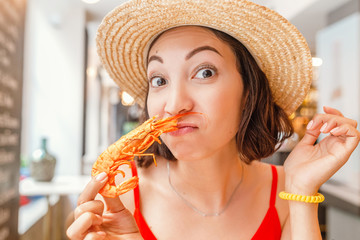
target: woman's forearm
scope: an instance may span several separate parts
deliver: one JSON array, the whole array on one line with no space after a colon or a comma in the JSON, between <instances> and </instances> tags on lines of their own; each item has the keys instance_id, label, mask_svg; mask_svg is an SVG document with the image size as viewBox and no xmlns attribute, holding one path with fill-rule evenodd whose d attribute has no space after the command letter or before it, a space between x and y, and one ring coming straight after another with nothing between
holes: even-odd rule
<instances>
[{"instance_id":1,"label":"woman's forearm","mask_svg":"<svg viewBox=\"0 0 360 240\"><path fill-rule=\"evenodd\" d=\"M318 204L298 202L296 201L289 201L289 208L291 232L291 240L301 240L305 239L312 240L322 239L318 219Z\"/></svg>"},{"instance_id":2,"label":"woman's forearm","mask_svg":"<svg viewBox=\"0 0 360 240\"><path fill-rule=\"evenodd\" d=\"M319 224L318 217L318 203L308 203L296 201L289 200L289 214L291 238L293 240L301 240L305 239L310 240L322 240ZM291 193L299 194L308 196L312 196L317 193L317 189L303 189L295 187L295 184L290 184L294 182L288 179L286 179L286 184L285 188L286 192Z\"/></svg>"}]
</instances>

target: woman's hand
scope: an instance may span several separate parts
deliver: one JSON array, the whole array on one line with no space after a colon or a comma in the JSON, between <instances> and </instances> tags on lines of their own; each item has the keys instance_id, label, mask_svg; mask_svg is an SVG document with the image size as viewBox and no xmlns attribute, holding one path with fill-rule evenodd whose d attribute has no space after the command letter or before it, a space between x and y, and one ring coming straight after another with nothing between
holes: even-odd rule
<instances>
[{"instance_id":1,"label":"woman's hand","mask_svg":"<svg viewBox=\"0 0 360 240\"><path fill-rule=\"evenodd\" d=\"M78 205L74 212L74 216L75 220L67 231L67 235L71 240L86 239L142 239L135 221L131 213L124 206L118 197L114 198L104 198L106 205L100 200L95 200L95 197L99 191L105 184L107 180L106 174L102 173L92 179L85 188L78 200Z\"/></svg>"},{"instance_id":2,"label":"woman's hand","mask_svg":"<svg viewBox=\"0 0 360 240\"><path fill-rule=\"evenodd\" d=\"M286 176L285 188L287 192L306 195L313 195L317 192L321 185L325 182L344 165L358 144L360 139L360 134L357 130L357 121L346 118L337 110L329 107L324 107L325 114L318 114L309 122L306 133L303 138L292 151L284 164L284 168ZM318 143L314 145L321 132L328 135Z\"/></svg>"}]
</instances>

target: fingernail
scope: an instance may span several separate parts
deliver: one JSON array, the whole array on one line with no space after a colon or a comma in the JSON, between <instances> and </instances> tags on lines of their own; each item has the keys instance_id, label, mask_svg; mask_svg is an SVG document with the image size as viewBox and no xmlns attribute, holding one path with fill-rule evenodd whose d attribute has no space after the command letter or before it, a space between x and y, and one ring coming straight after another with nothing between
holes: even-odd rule
<instances>
[{"instance_id":1,"label":"fingernail","mask_svg":"<svg viewBox=\"0 0 360 240\"><path fill-rule=\"evenodd\" d=\"M103 231L98 231L97 234L101 236L106 236L106 233Z\"/></svg>"},{"instance_id":2,"label":"fingernail","mask_svg":"<svg viewBox=\"0 0 360 240\"><path fill-rule=\"evenodd\" d=\"M312 126L313 124L313 120L311 120L308 124L306 128L309 130Z\"/></svg>"},{"instance_id":3,"label":"fingernail","mask_svg":"<svg viewBox=\"0 0 360 240\"><path fill-rule=\"evenodd\" d=\"M333 134L334 133L339 130L339 127L337 127L333 129L329 132Z\"/></svg>"},{"instance_id":4,"label":"fingernail","mask_svg":"<svg viewBox=\"0 0 360 240\"><path fill-rule=\"evenodd\" d=\"M321 127L320 132L323 132L327 126L327 123L326 123Z\"/></svg>"},{"instance_id":5,"label":"fingernail","mask_svg":"<svg viewBox=\"0 0 360 240\"><path fill-rule=\"evenodd\" d=\"M95 179L95 180L100 182L101 181L105 179L107 175L105 172L101 172L103 173L98 174Z\"/></svg>"}]
</instances>

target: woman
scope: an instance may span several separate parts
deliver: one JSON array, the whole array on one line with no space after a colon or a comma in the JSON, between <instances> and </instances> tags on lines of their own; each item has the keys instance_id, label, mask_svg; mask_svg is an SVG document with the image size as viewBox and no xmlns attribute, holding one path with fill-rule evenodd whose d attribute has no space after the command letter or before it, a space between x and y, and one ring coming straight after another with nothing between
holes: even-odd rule
<instances>
[{"instance_id":1,"label":"woman","mask_svg":"<svg viewBox=\"0 0 360 240\"><path fill-rule=\"evenodd\" d=\"M329 107L324 107L325 113L317 115L308 125L306 134L287 159L283 167L272 166L258 161L272 153L293 131L287 116L296 109L303 99L309 86L311 77L311 58L304 39L292 25L275 12L247 1L194 1L159 1L131 1L118 7L105 18L99 29L97 39L99 55L107 71L123 90L131 93L140 105L144 106L148 117L156 116L166 117L188 112L199 112L203 114L187 115L179 120L179 130L161 136L163 144L152 149L157 157L158 166L151 165L152 160L142 159L132 169L132 174L140 177L139 187L119 198L95 198L107 179L105 172L91 180L79 198L78 206L75 211L75 220L66 233L72 239L321 239L317 217L317 203L284 200L279 197L279 191L306 196L315 196L320 186L332 176L347 160L359 141L360 135L356 128L356 122L346 118L338 111ZM329 135L319 143L314 145L321 132Z\"/></svg>"}]
</instances>

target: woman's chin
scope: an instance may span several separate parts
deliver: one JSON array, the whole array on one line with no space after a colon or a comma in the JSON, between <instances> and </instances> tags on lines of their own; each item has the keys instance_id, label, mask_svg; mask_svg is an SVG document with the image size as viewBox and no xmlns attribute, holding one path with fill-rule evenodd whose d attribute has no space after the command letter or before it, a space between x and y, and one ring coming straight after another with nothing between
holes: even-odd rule
<instances>
[{"instance_id":1,"label":"woman's chin","mask_svg":"<svg viewBox=\"0 0 360 240\"><path fill-rule=\"evenodd\" d=\"M177 160L182 160L186 161L198 159L202 158L203 154L200 153L198 149L190 148L191 147L184 148L180 148L176 147L178 148L172 148L174 149L169 148L173 155Z\"/></svg>"}]
</instances>

